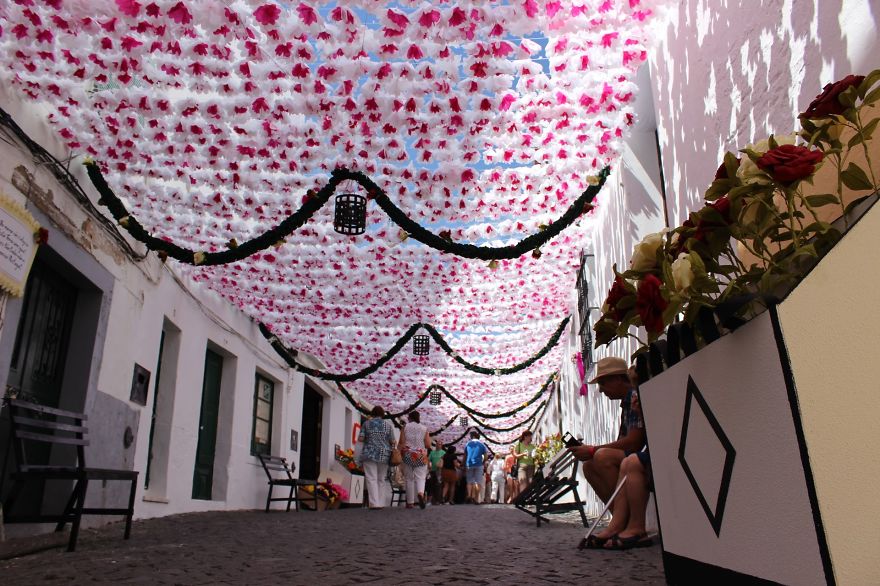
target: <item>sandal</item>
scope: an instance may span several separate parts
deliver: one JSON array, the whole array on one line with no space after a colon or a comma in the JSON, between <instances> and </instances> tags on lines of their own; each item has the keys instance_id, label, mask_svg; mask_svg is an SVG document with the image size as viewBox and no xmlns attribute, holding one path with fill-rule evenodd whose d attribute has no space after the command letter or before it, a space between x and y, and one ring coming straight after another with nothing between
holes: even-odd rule
<instances>
[{"instance_id":1,"label":"sandal","mask_svg":"<svg viewBox=\"0 0 880 586\"><path fill-rule=\"evenodd\" d=\"M617 538L617 534L614 534L608 537L600 537L592 533L588 538L582 539L578 549L604 549L604 545L610 540Z\"/></svg>"},{"instance_id":2,"label":"sandal","mask_svg":"<svg viewBox=\"0 0 880 586\"><path fill-rule=\"evenodd\" d=\"M649 547L653 545L653 539L645 534L640 534L627 537L620 537L618 534L612 537L604 544L603 549L614 550L626 550L636 548Z\"/></svg>"}]
</instances>

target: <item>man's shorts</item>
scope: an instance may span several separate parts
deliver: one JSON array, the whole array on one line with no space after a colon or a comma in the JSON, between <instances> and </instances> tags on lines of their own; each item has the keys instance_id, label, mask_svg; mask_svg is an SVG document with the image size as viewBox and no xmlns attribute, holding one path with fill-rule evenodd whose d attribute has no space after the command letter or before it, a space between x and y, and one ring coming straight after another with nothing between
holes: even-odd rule
<instances>
[{"instance_id":1,"label":"man's shorts","mask_svg":"<svg viewBox=\"0 0 880 586\"><path fill-rule=\"evenodd\" d=\"M480 483L483 477L483 467L481 464L480 466L470 467L466 467L466 480L468 484L476 484Z\"/></svg>"}]
</instances>

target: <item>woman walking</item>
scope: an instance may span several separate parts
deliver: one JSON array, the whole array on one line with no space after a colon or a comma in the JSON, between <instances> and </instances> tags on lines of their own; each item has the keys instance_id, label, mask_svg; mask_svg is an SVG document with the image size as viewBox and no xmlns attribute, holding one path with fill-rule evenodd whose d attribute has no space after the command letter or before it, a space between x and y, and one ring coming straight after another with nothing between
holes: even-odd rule
<instances>
[{"instance_id":1,"label":"woman walking","mask_svg":"<svg viewBox=\"0 0 880 586\"><path fill-rule=\"evenodd\" d=\"M536 447L532 442L533 435L531 431L527 430L522 433L520 440L514 445L515 449L514 454L517 459L518 473L518 492L522 493L531 482L534 476L535 469L534 452Z\"/></svg>"},{"instance_id":2,"label":"woman walking","mask_svg":"<svg viewBox=\"0 0 880 586\"><path fill-rule=\"evenodd\" d=\"M402 456L406 490L406 508L412 509L417 498L419 508L424 509L426 504L424 491L428 468L427 464L428 460L427 455L431 447L431 439L426 427L420 423L420 416L418 411L413 411L408 414L408 421L401 431L398 446L401 452Z\"/></svg>"},{"instance_id":3,"label":"woman walking","mask_svg":"<svg viewBox=\"0 0 880 586\"><path fill-rule=\"evenodd\" d=\"M364 443L361 453L361 459L364 470L366 488L368 495L370 509L381 509L390 501L391 487L387 479L390 454L395 442L391 422L383 418L385 411L381 406L375 406L370 413L371 417L362 426L357 440Z\"/></svg>"},{"instance_id":4,"label":"woman walking","mask_svg":"<svg viewBox=\"0 0 880 586\"><path fill-rule=\"evenodd\" d=\"M443 502L446 504L454 504L456 487L458 479L457 469L459 465L456 455L455 446L451 445L446 447L446 452L442 460L441 478L443 483Z\"/></svg>"}]
</instances>

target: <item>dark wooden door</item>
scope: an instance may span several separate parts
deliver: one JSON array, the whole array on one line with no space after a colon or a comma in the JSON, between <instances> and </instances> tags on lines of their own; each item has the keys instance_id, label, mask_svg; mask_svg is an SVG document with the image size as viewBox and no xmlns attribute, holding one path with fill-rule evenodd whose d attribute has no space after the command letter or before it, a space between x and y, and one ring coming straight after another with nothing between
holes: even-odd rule
<instances>
[{"instance_id":1,"label":"dark wooden door","mask_svg":"<svg viewBox=\"0 0 880 586\"><path fill-rule=\"evenodd\" d=\"M192 498L196 499L211 500L216 439L223 360L222 356L208 349L206 353L197 449L194 471Z\"/></svg>"},{"instance_id":2,"label":"dark wooden door","mask_svg":"<svg viewBox=\"0 0 880 586\"><path fill-rule=\"evenodd\" d=\"M321 470L321 459L320 455L322 435L323 399L320 393L307 385L304 388L302 424L301 429L299 478L317 480Z\"/></svg>"},{"instance_id":3,"label":"dark wooden door","mask_svg":"<svg viewBox=\"0 0 880 586\"><path fill-rule=\"evenodd\" d=\"M77 288L37 258L34 262L28 278L15 340L7 386L21 399L52 407L59 407L70 336L71 326L76 305ZM16 505L18 514L36 513L40 508L45 491L44 481L35 481L29 484ZM28 450L28 460L30 464L49 464L53 456L49 445L33 441ZM55 455L52 463L57 465L74 464L75 452L63 451ZM6 453L6 446L0 442L0 446Z\"/></svg>"},{"instance_id":4,"label":"dark wooden door","mask_svg":"<svg viewBox=\"0 0 880 586\"><path fill-rule=\"evenodd\" d=\"M53 407L59 406L72 321L77 299L77 289L65 279L39 260L35 260L28 280L12 356L8 384L22 399Z\"/></svg>"},{"instance_id":5,"label":"dark wooden door","mask_svg":"<svg viewBox=\"0 0 880 586\"><path fill-rule=\"evenodd\" d=\"M150 474L153 457L153 447L159 398L158 394L160 386L161 369L165 340L165 331L164 328L161 334L158 361L156 369L156 375L154 383L154 392L148 446L148 454L144 484L145 489L149 489Z\"/></svg>"}]
</instances>

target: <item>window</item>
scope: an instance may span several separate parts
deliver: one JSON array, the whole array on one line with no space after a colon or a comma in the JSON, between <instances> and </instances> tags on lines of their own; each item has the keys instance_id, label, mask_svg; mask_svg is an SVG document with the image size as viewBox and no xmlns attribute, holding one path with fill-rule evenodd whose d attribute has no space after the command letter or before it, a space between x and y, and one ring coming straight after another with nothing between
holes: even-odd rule
<instances>
[{"instance_id":1,"label":"window","mask_svg":"<svg viewBox=\"0 0 880 586\"><path fill-rule=\"evenodd\" d=\"M273 408L274 382L258 374L255 378L254 413L254 419L251 449L251 455L270 454L271 449L272 416Z\"/></svg>"},{"instance_id":2,"label":"window","mask_svg":"<svg viewBox=\"0 0 880 586\"><path fill-rule=\"evenodd\" d=\"M587 259L592 258L593 254L583 253L577 279L578 305L578 311L581 322L579 326L579 334L581 342L581 348L582 358L585 369L589 369L592 364L592 348L593 344L590 317L591 308L589 304L589 290L587 278L588 274L587 269Z\"/></svg>"}]
</instances>

